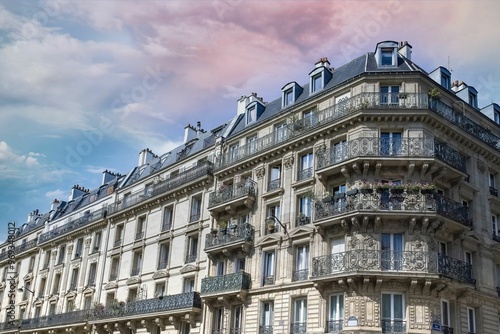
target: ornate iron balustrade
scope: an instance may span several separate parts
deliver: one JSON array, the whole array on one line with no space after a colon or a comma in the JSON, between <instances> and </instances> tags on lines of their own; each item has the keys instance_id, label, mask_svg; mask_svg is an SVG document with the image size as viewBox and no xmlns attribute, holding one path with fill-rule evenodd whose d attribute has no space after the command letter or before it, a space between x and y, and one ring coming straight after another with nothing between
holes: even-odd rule
<instances>
[{"instance_id":1,"label":"ornate iron balustrade","mask_svg":"<svg viewBox=\"0 0 500 334\"><path fill-rule=\"evenodd\" d=\"M305 225L310 224L311 220L311 218L307 216L303 216L299 215L296 219L296 226L301 226Z\"/></svg>"},{"instance_id":2,"label":"ornate iron balustrade","mask_svg":"<svg viewBox=\"0 0 500 334\"><path fill-rule=\"evenodd\" d=\"M19 327L20 320L13 320L15 321L8 322L4 322L0 323L0 331L15 330L17 330Z\"/></svg>"},{"instance_id":3,"label":"ornate iron balustrade","mask_svg":"<svg viewBox=\"0 0 500 334\"><path fill-rule=\"evenodd\" d=\"M474 121L460 113L461 112L456 112L453 108L447 105L439 100L429 100L428 107L430 110L441 116L449 121L453 124L464 130L470 134L496 150L500 152L500 136L494 134L488 129L480 125Z\"/></svg>"},{"instance_id":4,"label":"ornate iron balustrade","mask_svg":"<svg viewBox=\"0 0 500 334\"><path fill-rule=\"evenodd\" d=\"M262 326L263 325L259 326L259 334L273 334L273 327L272 325Z\"/></svg>"},{"instance_id":5,"label":"ornate iron balustrade","mask_svg":"<svg viewBox=\"0 0 500 334\"><path fill-rule=\"evenodd\" d=\"M432 273L441 274L466 283L474 284L472 277L472 265L456 259L434 252L401 251L383 250L369 250L363 249L337 253L313 258L312 265L312 273L311 277L320 277L347 272L370 271L389 271L415 273Z\"/></svg>"},{"instance_id":6,"label":"ornate iron balustrade","mask_svg":"<svg viewBox=\"0 0 500 334\"><path fill-rule=\"evenodd\" d=\"M248 241L253 242L254 238L254 227L247 223L243 224L239 224L234 227L230 227L225 230L225 232L221 231L217 233L211 233L206 236L205 249L209 249L211 248L229 244L229 243L240 242Z\"/></svg>"},{"instance_id":7,"label":"ornate iron balustrade","mask_svg":"<svg viewBox=\"0 0 500 334\"><path fill-rule=\"evenodd\" d=\"M277 189L281 186L281 178L279 178L269 181L268 185L268 189L266 190L271 191Z\"/></svg>"},{"instance_id":8,"label":"ornate iron balustrade","mask_svg":"<svg viewBox=\"0 0 500 334\"><path fill-rule=\"evenodd\" d=\"M237 291L246 290L250 289L251 279L250 274L241 271L239 272L220 276L208 277L202 279L201 286L201 295L203 295L233 291Z\"/></svg>"},{"instance_id":9,"label":"ornate iron balustrade","mask_svg":"<svg viewBox=\"0 0 500 334\"><path fill-rule=\"evenodd\" d=\"M304 322L295 322L290 325L290 333L293 334L307 334L307 324Z\"/></svg>"},{"instance_id":10,"label":"ornate iron balustrade","mask_svg":"<svg viewBox=\"0 0 500 334\"><path fill-rule=\"evenodd\" d=\"M114 273L110 274L109 280L112 281L118 280L117 279L118 275L117 273Z\"/></svg>"},{"instance_id":11,"label":"ornate iron balustrade","mask_svg":"<svg viewBox=\"0 0 500 334\"><path fill-rule=\"evenodd\" d=\"M136 233L135 239L136 241L139 240L143 239L144 235L144 232L140 232Z\"/></svg>"},{"instance_id":12,"label":"ornate iron balustrade","mask_svg":"<svg viewBox=\"0 0 500 334\"><path fill-rule=\"evenodd\" d=\"M444 334L453 334L453 328L451 327L446 326L442 325L441 328L441 332Z\"/></svg>"},{"instance_id":13,"label":"ornate iron balustrade","mask_svg":"<svg viewBox=\"0 0 500 334\"><path fill-rule=\"evenodd\" d=\"M14 254L17 255L26 250L34 248L37 244L37 240L35 239L33 239L15 247ZM0 254L0 261L7 259L9 256L9 252L4 252Z\"/></svg>"},{"instance_id":14,"label":"ornate iron balustrade","mask_svg":"<svg viewBox=\"0 0 500 334\"><path fill-rule=\"evenodd\" d=\"M190 222L195 222L199 220L200 220L201 215L202 214L198 212L196 213L192 213L190 216Z\"/></svg>"},{"instance_id":15,"label":"ornate iron balustrade","mask_svg":"<svg viewBox=\"0 0 500 334\"><path fill-rule=\"evenodd\" d=\"M118 247L121 246L122 242L122 239L117 239L116 241L115 239L114 246L114 247Z\"/></svg>"},{"instance_id":16,"label":"ornate iron balustrade","mask_svg":"<svg viewBox=\"0 0 500 334\"><path fill-rule=\"evenodd\" d=\"M458 222L470 228L472 227L472 222L469 218L469 208L460 203L447 198L442 195L435 193L397 193L396 191L376 192L371 189L369 190L360 190L360 192L349 193L346 197L328 202L318 201L315 204L315 220L320 220L327 217L332 217L350 212L359 211L395 211L393 210L424 212L435 212Z\"/></svg>"},{"instance_id":17,"label":"ornate iron balustrade","mask_svg":"<svg viewBox=\"0 0 500 334\"><path fill-rule=\"evenodd\" d=\"M55 314L41 317L26 319L22 320L21 325L21 329L34 329L48 327L52 327L61 325L82 323L86 322L89 318L89 310L78 310L80 311L75 311L58 314Z\"/></svg>"},{"instance_id":18,"label":"ornate iron balustrade","mask_svg":"<svg viewBox=\"0 0 500 334\"><path fill-rule=\"evenodd\" d=\"M190 254L186 256L186 263L191 263L196 261L197 259L197 254Z\"/></svg>"},{"instance_id":19,"label":"ornate iron balustrade","mask_svg":"<svg viewBox=\"0 0 500 334\"><path fill-rule=\"evenodd\" d=\"M241 334L243 333L241 328L231 328L230 330L230 334Z\"/></svg>"},{"instance_id":20,"label":"ornate iron balustrade","mask_svg":"<svg viewBox=\"0 0 500 334\"><path fill-rule=\"evenodd\" d=\"M208 209L213 207L233 200L238 198L252 196L256 196L256 182L252 180L248 180L243 183L236 184L230 187L224 188L215 192L210 193L209 200Z\"/></svg>"},{"instance_id":21,"label":"ornate iron balustrade","mask_svg":"<svg viewBox=\"0 0 500 334\"><path fill-rule=\"evenodd\" d=\"M131 272L131 276L138 276L140 274L141 268L132 268Z\"/></svg>"},{"instance_id":22,"label":"ornate iron balustrade","mask_svg":"<svg viewBox=\"0 0 500 334\"><path fill-rule=\"evenodd\" d=\"M458 280L464 282L471 284L475 284L475 281L472 276L472 265L460 260L438 253L438 261L439 273L445 276L453 278Z\"/></svg>"},{"instance_id":23,"label":"ornate iron balustrade","mask_svg":"<svg viewBox=\"0 0 500 334\"><path fill-rule=\"evenodd\" d=\"M327 321L327 327L326 332L329 333L341 333L343 329L343 320L331 320Z\"/></svg>"},{"instance_id":24,"label":"ornate iron balustrade","mask_svg":"<svg viewBox=\"0 0 500 334\"><path fill-rule=\"evenodd\" d=\"M274 285L275 283L275 277L273 276L265 276L263 280L263 284L264 286L269 285Z\"/></svg>"},{"instance_id":25,"label":"ornate iron balustrade","mask_svg":"<svg viewBox=\"0 0 500 334\"><path fill-rule=\"evenodd\" d=\"M158 183L153 186L152 196L156 196L171 190L177 188L202 177L213 176L213 162L205 161L195 166L176 175L170 178Z\"/></svg>"},{"instance_id":26,"label":"ornate iron balustrade","mask_svg":"<svg viewBox=\"0 0 500 334\"><path fill-rule=\"evenodd\" d=\"M304 269L300 270L297 270L292 272L292 281L301 281L308 280L309 276L309 269Z\"/></svg>"},{"instance_id":27,"label":"ornate iron balustrade","mask_svg":"<svg viewBox=\"0 0 500 334\"><path fill-rule=\"evenodd\" d=\"M498 190L495 188L490 186L489 189L490 196L491 195L497 197L498 197Z\"/></svg>"},{"instance_id":28,"label":"ornate iron balustrade","mask_svg":"<svg viewBox=\"0 0 500 334\"><path fill-rule=\"evenodd\" d=\"M382 333L400 334L404 334L407 333L406 326L406 321L393 319L384 319L382 320L381 321Z\"/></svg>"},{"instance_id":29,"label":"ornate iron balustrade","mask_svg":"<svg viewBox=\"0 0 500 334\"><path fill-rule=\"evenodd\" d=\"M61 236L71 231L72 232L77 229L80 228L105 217L107 213L107 209L100 209L90 213L86 213L82 216L71 221L48 232L41 234L39 238L38 244L44 243Z\"/></svg>"},{"instance_id":30,"label":"ornate iron balustrade","mask_svg":"<svg viewBox=\"0 0 500 334\"><path fill-rule=\"evenodd\" d=\"M307 179L312 177L313 175L313 168L311 167L307 168L304 169L298 171L297 181L299 181Z\"/></svg>"},{"instance_id":31,"label":"ornate iron balustrade","mask_svg":"<svg viewBox=\"0 0 500 334\"><path fill-rule=\"evenodd\" d=\"M148 314L159 312L163 312L193 308L201 308L201 300L199 292L188 292L180 294L163 296L162 298L156 298L141 300L129 303L124 303L122 307L120 304L97 309L90 310L90 317L89 321L97 321L102 319L106 319L120 317L124 317L133 315Z\"/></svg>"},{"instance_id":32,"label":"ornate iron balustrade","mask_svg":"<svg viewBox=\"0 0 500 334\"><path fill-rule=\"evenodd\" d=\"M400 157L434 157L463 172L466 173L466 159L464 155L442 143L431 138L405 138L388 140L384 138L372 137L359 137L338 145L334 146L329 150L318 150L317 155L317 169L319 170L339 163L348 159L359 157L381 157L385 156Z\"/></svg>"},{"instance_id":33,"label":"ornate iron balustrade","mask_svg":"<svg viewBox=\"0 0 500 334\"><path fill-rule=\"evenodd\" d=\"M164 260L166 261L160 261L158 265L158 269L166 269L168 264L168 261Z\"/></svg>"}]
</instances>

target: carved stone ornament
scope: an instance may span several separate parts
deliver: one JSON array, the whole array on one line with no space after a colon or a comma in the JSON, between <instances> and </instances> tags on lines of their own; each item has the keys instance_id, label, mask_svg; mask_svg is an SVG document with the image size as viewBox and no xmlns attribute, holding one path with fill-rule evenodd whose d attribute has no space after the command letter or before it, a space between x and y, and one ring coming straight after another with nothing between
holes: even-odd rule
<instances>
[{"instance_id":1,"label":"carved stone ornament","mask_svg":"<svg viewBox=\"0 0 500 334\"><path fill-rule=\"evenodd\" d=\"M486 166L484 162L482 160L478 159L476 159L476 161L479 172L483 174L486 170Z\"/></svg>"},{"instance_id":2,"label":"carved stone ornament","mask_svg":"<svg viewBox=\"0 0 500 334\"><path fill-rule=\"evenodd\" d=\"M284 158L284 163L283 161L285 168L289 169L290 168L291 168L294 162L294 157L292 156L288 156Z\"/></svg>"},{"instance_id":3,"label":"carved stone ornament","mask_svg":"<svg viewBox=\"0 0 500 334\"><path fill-rule=\"evenodd\" d=\"M261 168L256 168L255 173L256 178L258 179L262 179L265 175L265 168L263 167L259 167Z\"/></svg>"},{"instance_id":4,"label":"carved stone ornament","mask_svg":"<svg viewBox=\"0 0 500 334\"><path fill-rule=\"evenodd\" d=\"M353 235L350 240L349 243L350 249L356 249L359 243L359 239L355 236Z\"/></svg>"}]
</instances>

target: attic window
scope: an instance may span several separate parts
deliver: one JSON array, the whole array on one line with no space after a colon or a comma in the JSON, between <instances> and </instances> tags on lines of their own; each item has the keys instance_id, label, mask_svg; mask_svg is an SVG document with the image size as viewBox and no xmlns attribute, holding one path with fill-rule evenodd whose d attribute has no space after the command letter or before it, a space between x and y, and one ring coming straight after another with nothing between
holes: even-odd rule
<instances>
[{"instance_id":1,"label":"attic window","mask_svg":"<svg viewBox=\"0 0 500 334\"><path fill-rule=\"evenodd\" d=\"M255 121L257 117L256 112L256 107L255 105L247 109L246 114L246 124L249 124Z\"/></svg>"},{"instance_id":2,"label":"attic window","mask_svg":"<svg viewBox=\"0 0 500 334\"><path fill-rule=\"evenodd\" d=\"M294 103L294 95L293 88L291 88L283 92L283 106L285 107L290 105Z\"/></svg>"},{"instance_id":3,"label":"attic window","mask_svg":"<svg viewBox=\"0 0 500 334\"><path fill-rule=\"evenodd\" d=\"M384 66L390 66L394 65L393 60L393 49L391 48L384 48L382 49L381 50L381 65Z\"/></svg>"},{"instance_id":4,"label":"attic window","mask_svg":"<svg viewBox=\"0 0 500 334\"><path fill-rule=\"evenodd\" d=\"M474 93L470 92L469 93L469 104L475 108L477 108L477 97Z\"/></svg>"},{"instance_id":5,"label":"attic window","mask_svg":"<svg viewBox=\"0 0 500 334\"><path fill-rule=\"evenodd\" d=\"M494 121L498 124L500 124L500 113L499 111L495 111L494 114Z\"/></svg>"},{"instance_id":6,"label":"attic window","mask_svg":"<svg viewBox=\"0 0 500 334\"><path fill-rule=\"evenodd\" d=\"M441 72L441 86L447 89L448 90L450 89L451 79L450 81L450 76L449 76L446 74Z\"/></svg>"},{"instance_id":7,"label":"attic window","mask_svg":"<svg viewBox=\"0 0 500 334\"><path fill-rule=\"evenodd\" d=\"M322 73L321 73L314 75L311 79L311 93L317 92L323 88L322 81Z\"/></svg>"}]
</instances>

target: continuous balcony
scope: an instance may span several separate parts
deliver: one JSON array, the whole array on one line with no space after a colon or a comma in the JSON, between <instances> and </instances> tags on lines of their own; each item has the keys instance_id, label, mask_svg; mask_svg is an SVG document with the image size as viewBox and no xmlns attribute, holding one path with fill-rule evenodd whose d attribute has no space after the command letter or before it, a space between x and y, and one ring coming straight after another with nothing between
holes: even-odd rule
<instances>
[{"instance_id":1,"label":"continuous balcony","mask_svg":"<svg viewBox=\"0 0 500 334\"><path fill-rule=\"evenodd\" d=\"M198 292L189 292L180 294L164 296L160 298L155 298L135 301L135 302L119 304L91 310L89 322L99 322L102 320L109 321L106 319L117 318L128 318L136 316L150 316L156 314L164 314L166 315L179 313L182 314L187 314L194 311L199 311L201 308L201 299Z\"/></svg>"},{"instance_id":2,"label":"continuous balcony","mask_svg":"<svg viewBox=\"0 0 500 334\"><path fill-rule=\"evenodd\" d=\"M239 272L220 276L208 277L202 279L200 296L205 299L212 297L216 298L222 296L236 296L244 300L251 284L251 279L250 274L242 271Z\"/></svg>"},{"instance_id":3,"label":"continuous balcony","mask_svg":"<svg viewBox=\"0 0 500 334\"><path fill-rule=\"evenodd\" d=\"M206 179L211 180L213 177L213 163L206 161L202 163L158 183L153 185L153 189L145 191L145 190L137 192L128 196L121 201L113 204L108 207L108 214L110 215L135 206L148 201L153 198L173 191L179 188L191 186L194 183L202 181Z\"/></svg>"},{"instance_id":4,"label":"continuous balcony","mask_svg":"<svg viewBox=\"0 0 500 334\"><path fill-rule=\"evenodd\" d=\"M15 247L14 253L12 253L16 256L20 255L22 252L33 249L37 246L37 240L33 239ZM9 252L7 251L0 254L0 261L2 261L8 258L9 256Z\"/></svg>"},{"instance_id":5,"label":"continuous balcony","mask_svg":"<svg viewBox=\"0 0 500 334\"><path fill-rule=\"evenodd\" d=\"M412 277L425 276L429 274L435 274L442 275L469 284L474 284L475 280L472 277L472 265L460 260L435 252L404 251L382 250L355 250L337 253L313 258L311 280L316 281L320 281L329 280L333 277L338 277L358 275L371 275L375 274L379 275L401 277L408 277L410 274Z\"/></svg>"},{"instance_id":6,"label":"continuous balcony","mask_svg":"<svg viewBox=\"0 0 500 334\"><path fill-rule=\"evenodd\" d=\"M472 229L472 222L469 215L469 208L460 203L436 193L426 193L422 190L414 193L409 191L401 192L394 190L383 192L378 192L374 189L362 190L364 189L355 189L343 198L326 202L318 200L315 204L315 225L326 225L332 223L338 218L343 218L347 215L354 214L372 214L379 215L384 214L398 216L413 215L417 214L420 216L427 215L431 216L437 214L459 224L451 224L448 226L451 231L465 228Z\"/></svg>"},{"instance_id":7,"label":"continuous balcony","mask_svg":"<svg viewBox=\"0 0 500 334\"><path fill-rule=\"evenodd\" d=\"M74 231L106 217L107 211L106 209L100 209L93 212L88 212L84 214L80 217L73 220L48 232L41 234L39 238L39 245L60 237L65 234Z\"/></svg>"},{"instance_id":8,"label":"continuous balcony","mask_svg":"<svg viewBox=\"0 0 500 334\"><path fill-rule=\"evenodd\" d=\"M91 315L91 310L78 310L80 311L75 311L58 314L51 315L40 317L35 318L25 319L21 321L21 330L27 329L52 328L59 326L69 325L69 324L73 325L82 324L82 325L88 321Z\"/></svg>"},{"instance_id":9,"label":"continuous balcony","mask_svg":"<svg viewBox=\"0 0 500 334\"><path fill-rule=\"evenodd\" d=\"M431 162L435 158L439 162L436 167L452 167L454 170L447 170L447 177L453 178L467 175L466 162L466 157L462 154L445 144L431 138L401 138L393 139L373 137L359 137L343 143L336 145L328 150L322 149L317 149L317 158L316 171L319 177L326 177L340 172L340 170L346 163L352 159L363 158L363 163L368 159L374 158L378 162L382 159L386 159L383 164L394 164L398 165L411 163L409 159L427 161Z\"/></svg>"},{"instance_id":10,"label":"continuous balcony","mask_svg":"<svg viewBox=\"0 0 500 334\"><path fill-rule=\"evenodd\" d=\"M219 189L209 195L209 199L208 210L212 213L226 211L230 213L235 213L236 208L241 207L252 208L255 201L257 186L255 181L247 180L246 181Z\"/></svg>"},{"instance_id":11,"label":"continuous balcony","mask_svg":"<svg viewBox=\"0 0 500 334\"><path fill-rule=\"evenodd\" d=\"M228 253L232 250L241 249L247 252L253 243L254 239L254 227L247 223L243 224L239 224L233 227L229 227L224 230L214 231L206 236L205 251L209 255L220 252Z\"/></svg>"}]
</instances>

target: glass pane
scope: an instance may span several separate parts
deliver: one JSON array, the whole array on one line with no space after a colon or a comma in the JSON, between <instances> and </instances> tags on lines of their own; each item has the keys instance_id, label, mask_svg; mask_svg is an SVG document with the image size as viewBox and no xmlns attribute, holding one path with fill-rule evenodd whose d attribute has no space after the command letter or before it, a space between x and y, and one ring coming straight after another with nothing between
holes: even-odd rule
<instances>
[{"instance_id":1,"label":"glass pane","mask_svg":"<svg viewBox=\"0 0 500 334\"><path fill-rule=\"evenodd\" d=\"M391 295L389 294L383 294L382 297L382 319L390 319L392 318L391 309Z\"/></svg>"},{"instance_id":2,"label":"glass pane","mask_svg":"<svg viewBox=\"0 0 500 334\"><path fill-rule=\"evenodd\" d=\"M393 295L394 299L394 319L398 320L402 320L403 318L403 296L399 294L395 294Z\"/></svg>"}]
</instances>

